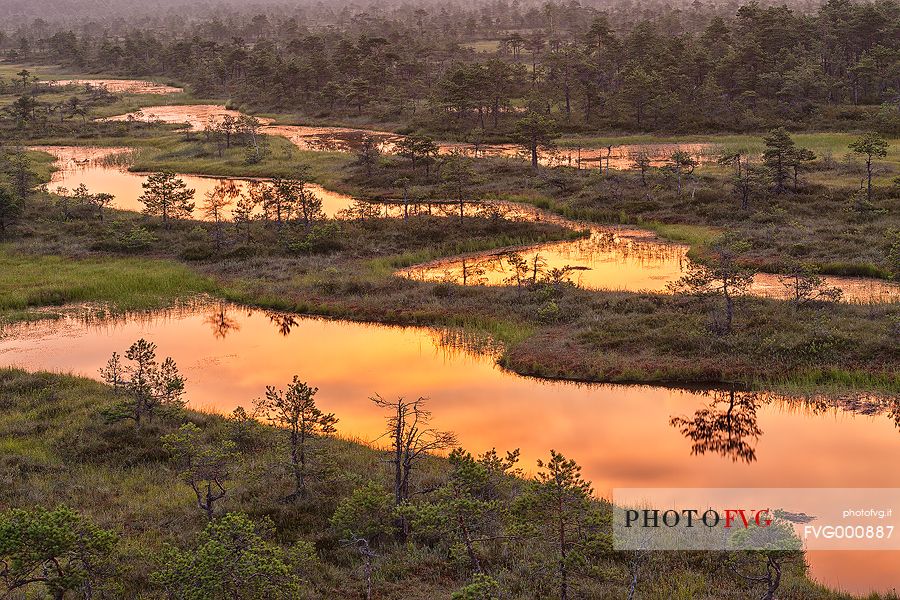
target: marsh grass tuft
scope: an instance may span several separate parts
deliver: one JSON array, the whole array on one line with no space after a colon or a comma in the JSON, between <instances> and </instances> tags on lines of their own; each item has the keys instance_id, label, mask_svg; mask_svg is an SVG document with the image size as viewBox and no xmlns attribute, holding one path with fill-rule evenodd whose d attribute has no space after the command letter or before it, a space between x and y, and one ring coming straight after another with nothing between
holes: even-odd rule
<instances>
[{"instance_id":1,"label":"marsh grass tuft","mask_svg":"<svg viewBox=\"0 0 900 600\"><path fill-rule=\"evenodd\" d=\"M11 253L8 248L0 247L0 308L6 319L28 318L27 308L89 302L109 304L114 310L137 310L163 307L178 299L201 293L214 293L217 287L211 280L192 271L187 267L171 261L142 258L93 258L73 260L58 256L31 256Z\"/></svg>"}]
</instances>

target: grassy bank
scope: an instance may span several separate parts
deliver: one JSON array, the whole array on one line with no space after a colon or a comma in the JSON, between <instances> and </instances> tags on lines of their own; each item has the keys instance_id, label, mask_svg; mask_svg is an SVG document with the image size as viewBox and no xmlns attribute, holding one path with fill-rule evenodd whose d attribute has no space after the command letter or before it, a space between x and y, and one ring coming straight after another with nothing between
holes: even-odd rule
<instances>
[{"instance_id":1,"label":"grassy bank","mask_svg":"<svg viewBox=\"0 0 900 600\"><path fill-rule=\"evenodd\" d=\"M367 504L350 512L376 532L390 532L391 512L379 503L390 502L391 471L383 453L354 442L331 438L312 439L307 458L313 469L304 498L286 502L294 483L284 467L287 431L187 410L156 419L137 430L132 423L105 423L100 413L123 398L108 387L80 377L2 369L0 373L0 482L0 509L67 505L119 537L112 556L116 568L109 578L95 583L94 593L114 597L163 598L166 592L151 575L165 565L164 547L193 548L207 521L188 486L182 482L160 439L186 422L198 426L198 444L236 443L241 452L232 459L225 497L216 503L217 518L228 512L241 512L260 525L260 533L286 551L303 548L303 560L289 563L301 584L300 598L363 598L365 586L359 555L343 541L339 520L331 520L339 508L354 510L348 499L366 489ZM467 559L455 550L456 530L422 530L421 521L413 520L411 538L401 544L385 533L370 533L371 547L378 552L373 565L373 585L376 598L414 600L443 597L467 584L472 576ZM722 555L666 552L644 556L636 592L646 598L703 597L737 600L760 591L723 567ZM569 591L583 597L623 597L631 584L630 554L615 552L609 547L609 505L592 501L584 507L588 516L569 542L578 544L580 560L570 567ZM481 566L511 598L544 598L554 594L553 541L534 533L526 538L515 534L477 547ZM433 501L447 483L452 467L448 460L431 457L417 464L411 483L414 505L438 517L444 505ZM516 519L524 518L532 483L491 471L490 494L505 507L495 518L501 532L516 527ZM807 579L802 559L786 560L778 597L788 600L834 600L850 598L824 589ZM758 563L745 562L744 568L760 568ZM37 596L38 585L28 589Z\"/></svg>"},{"instance_id":2,"label":"grassy bank","mask_svg":"<svg viewBox=\"0 0 900 600\"><path fill-rule=\"evenodd\" d=\"M188 134L180 133L155 139L152 143L143 145L136 154L131 169L135 171L147 172L169 170L181 173L228 177L296 177L305 171L316 183L331 187L339 180L339 175L353 159L349 154L335 152L319 152L301 151L288 140L280 136L263 136L267 149L261 161L249 163L247 159L247 150L242 147L233 147L224 151L221 158L216 150L199 143L201 134Z\"/></svg>"},{"instance_id":3,"label":"grassy bank","mask_svg":"<svg viewBox=\"0 0 900 600\"><path fill-rule=\"evenodd\" d=\"M29 309L75 303L101 303L120 311L159 308L169 305L175 300L199 293L214 292L217 288L211 280L198 274L186 266L171 261L142 258L96 258L74 259L57 256L23 256L12 251L9 246L0 246L0 318L13 319L26 317Z\"/></svg>"},{"instance_id":4,"label":"grassy bank","mask_svg":"<svg viewBox=\"0 0 900 600\"><path fill-rule=\"evenodd\" d=\"M209 291L239 302L271 308L372 322L459 327L497 338L505 346L501 364L522 374L587 381L729 384L802 388L806 390L900 392L896 330L900 306L815 305L798 310L786 302L756 298L739 300L732 333L716 332L723 308L719 300L640 293L588 291L568 285L536 284L517 287L461 286L450 283L413 281L392 275L394 270L421 261L472 251L570 237L573 232L548 223L417 215L408 220L383 218L341 222L315 229L254 223L249 244L244 230L226 227L224 246L217 253L211 223L179 221L168 227L130 212L111 212L105 224L63 219L50 204L19 224L15 242L5 248L5 295L8 310L22 311L32 306L88 301L109 302L127 309L160 306L184 294ZM680 228L671 234L702 242L707 231L702 228ZM814 368L822 373L813 379L809 375Z\"/></svg>"},{"instance_id":5,"label":"grassy bank","mask_svg":"<svg viewBox=\"0 0 900 600\"><path fill-rule=\"evenodd\" d=\"M526 290L492 287L464 287L451 284L415 282L397 278L375 280L338 273L274 283L263 274L234 276L233 268L224 285L226 297L239 302L355 320L412 325L438 325L464 328L474 333L494 336L505 347L500 364L517 373L549 378L602 382L678 384L734 384L806 393L842 394L856 392L900 393L894 325L900 310L893 306L872 307L844 305L798 311L781 301L746 298L740 304L734 332L722 337L710 327L721 314L716 302L674 298L664 295L585 291L564 287L553 291L540 286ZM222 277L223 271L213 266L209 274ZM304 270L295 262L290 268ZM271 264L265 270L280 270Z\"/></svg>"}]
</instances>

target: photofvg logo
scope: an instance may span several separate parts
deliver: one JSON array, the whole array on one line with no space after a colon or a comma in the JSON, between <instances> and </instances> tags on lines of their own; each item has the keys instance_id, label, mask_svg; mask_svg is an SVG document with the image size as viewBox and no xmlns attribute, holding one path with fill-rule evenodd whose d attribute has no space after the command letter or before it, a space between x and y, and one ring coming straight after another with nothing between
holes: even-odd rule
<instances>
[{"instance_id":1,"label":"photofvg logo","mask_svg":"<svg viewBox=\"0 0 900 600\"><path fill-rule=\"evenodd\" d=\"M613 492L613 531L615 549L621 550L900 550L900 524L896 508L900 507L900 489L894 488L615 488Z\"/></svg>"},{"instance_id":2,"label":"photofvg logo","mask_svg":"<svg viewBox=\"0 0 900 600\"><path fill-rule=\"evenodd\" d=\"M626 527L677 527L681 525L688 528L702 525L709 528L714 528L720 525L726 529L734 527L742 527L748 530L751 526L760 527L770 527L773 521L769 509L746 509L738 508L724 509L724 518L718 509L709 508L701 513L698 509L684 509L680 510L672 509L664 510L663 509L625 509Z\"/></svg>"}]
</instances>

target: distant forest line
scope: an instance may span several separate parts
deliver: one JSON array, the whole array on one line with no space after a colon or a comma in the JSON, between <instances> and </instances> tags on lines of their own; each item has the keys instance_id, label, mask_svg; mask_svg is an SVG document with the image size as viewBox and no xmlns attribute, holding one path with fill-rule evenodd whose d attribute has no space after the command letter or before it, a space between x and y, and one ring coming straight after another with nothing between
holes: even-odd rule
<instances>
[{"instance_id":1,"label":"distant forest line","mask_svg":"<svg viewBox=\"0 0 900 600\"><path fill-rule=\"evenodd\" d=\"M450 137L496 139L512 136L526 112L548 119L548 128L559 132L640 131L692 132L759 131L786 124L793 129L878 130L894 136L900 131L900 4L895 0L868 2L831 0L812 10L749 3L739 7L695 3L685 6L619 2L604 10L576 3L543 5L508 2L438 5L397 5L369 11L322 4L285 9L250 14L217 8L208 19L156 19L155 24L110 17L103 22L79 23L35 21L7 32L0 41L0 51L9 61L58 63L79 72L166 77L186 82L195 97L225 99L238 108L318 119L354 120L358 124L390 124L399 131L421 131ZM653 18L644 17L656 5Z\"/></svg>"},{"instance_id":2,"label":"distant forest line","mask_svg":"<svg viewBox=\"0 0 900 600\"><path fill-rule=\"evenodd\" d=\"M249 2L234 0L159 0L149 3L132 0L6 0L0 7L0 17L7 19L0 29L15 29L36 19L59 24L64 21L83 23L94 21L109 25L124 18L130 22L137 18L169 28L185 26L184 17L206 19L213 15L234 15L245 17L262 13L279 18L300 18L314 20L323 25L337 24L361 14L415 23L420 17L417 13L424 10L432 15L450 19L472 15L493 19L493 25L506 28L529 27L543 27L541 20L548 10L575 12L582 10L608 13L616 22L626 24L637 19L664 17L671 13L713 13L723 15L733 14L744 2L740 0L590 0L562 2L539 0L345 0L256 0ZM802 12L813 12L823 4L822 0L764 0L759 3L764 6L787 5Z\"/></svg>"}]
</instances>

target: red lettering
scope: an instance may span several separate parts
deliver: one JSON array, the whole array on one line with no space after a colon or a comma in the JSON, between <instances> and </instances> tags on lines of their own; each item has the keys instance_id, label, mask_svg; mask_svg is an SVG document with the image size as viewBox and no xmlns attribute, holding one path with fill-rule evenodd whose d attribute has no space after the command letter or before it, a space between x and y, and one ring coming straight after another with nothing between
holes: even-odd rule
<instances>
[{"instance_id":1,"label":"red lettering","mask_svg":"<svg viewBox=\"0 0 900 600\"><path fill-rule=\"evenodd\" d=\"M725 528L731 529L732 523L737 512L735 509L726 509L725 513L726 515L725 524Z\"/></svg>"},{"instance_id":2,"label":"red lettering","mask_svg":"<svg viewBox=\"0 0 900 600\"><path fill-rule=\"evenodd\" d=\"M749 527L749 521L746 514L744 509L726 509L726 519L725 528L731 528L732 524L735 520L735 517L739 517L745 529Z\"/></svg>"}]
</instances>

